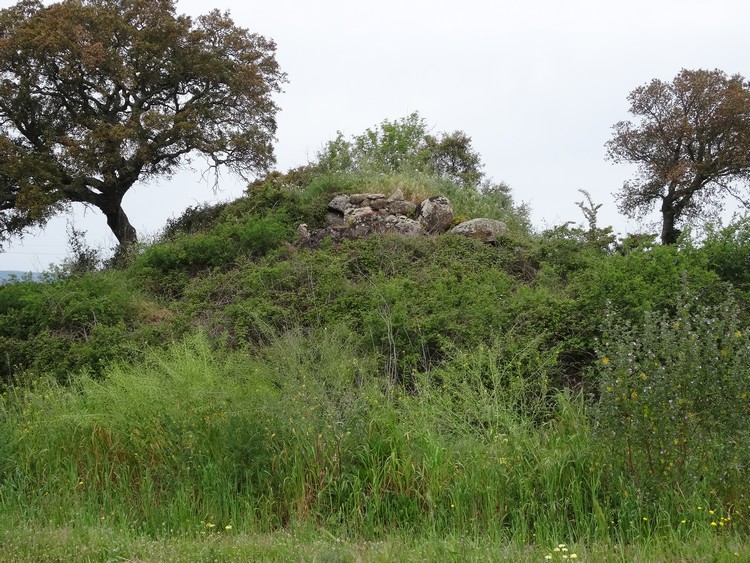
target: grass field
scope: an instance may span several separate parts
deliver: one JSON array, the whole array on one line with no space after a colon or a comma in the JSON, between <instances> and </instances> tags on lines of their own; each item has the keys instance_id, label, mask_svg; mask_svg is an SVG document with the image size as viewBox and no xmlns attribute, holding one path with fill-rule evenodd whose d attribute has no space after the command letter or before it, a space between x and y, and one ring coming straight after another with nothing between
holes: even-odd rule
<instances>
[{"instance_id":1,"label":"grass field","mask_svg":"<svg viewBox=\"0 0 750 563\"><path fill-rule=\"evenodd\" d=\"M490 361L506 353L501 344L457 357L426 380L415 381L419 393L406 393L373 378L367 361L348 345L346 331L323 331L312 336L297 332L282 336L255 354L215 351L203 337L192 337L166 351L154 351L139 365L113 365L101 382L82 376L67 386L39 383L32 389L6 391L2 403L2 485L0 489L0 561L499 561L699 561L750 560L746 510L737 487L720 491L707 485L711 479L646 487L629 475L628 460L592 428L593 414L583 398L544 387L544 361L532 381L518 376L511 366L526 363L520 350L515 364Z\"/></svg>"},{"instance_id":2,"label":"grass field","mask_svg":"<svg viewBox=\"0 0 750 563\"><path fill-rule=\"evenodd\" d=\"M707 534L687 541L659 538L637 544L607 543L603 542L570 544L560 543L547 545L507 543L497 543L457 536L387 537L377 541L339 540L323 530L303 529L265 534L247 534L233 530L208 532L191 536L152 538L125 530L116 530L106 527L32 528L5 521L0 536L0 562L32 561L40 563L62 561L101 562L128 561L170 562L284 561L330 562L369 561L379 562L400 561L461 561L472 562L495 561L588 561L593 562L624 561L645 562L741 562L750 560L750 546L736 539Z\"/></svg>"}]
</instances>

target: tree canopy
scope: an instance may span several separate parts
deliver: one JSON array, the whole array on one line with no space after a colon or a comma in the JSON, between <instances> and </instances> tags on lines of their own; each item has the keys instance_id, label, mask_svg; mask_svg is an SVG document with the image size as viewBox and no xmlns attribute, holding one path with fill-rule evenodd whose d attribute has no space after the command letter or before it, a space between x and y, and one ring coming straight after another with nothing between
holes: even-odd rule
<instances>
[{"instance_id":1,"label":"tree canopy","mask_svg":"<svg viewBox=\"0 0 750 563\"><path fill-rule=\"evenodd\" d=\"M45 7L39 0L24 0L0 12L0 242L34 225L40 225L75 201L100 209L121 246L136 240L136 232L122 208L123 196L139 180L170 175L196 155L204 157L209 170L223 166L245 178L266 169L275 162L272 145L278 108L272 98L286 78L277 65L274 42L235 25L228 13L214 11L194 19L176 13L174 0L66 0Z\"/></svg>"},{"instance_id":2,"label":"tree canopy","mask_svg":"<svg viewBox=\"0 0 750 563\"><path fill-rule=\"evenodd\" d=\"M741 197L750 180L750 84L740 75L729 76L720 70L683 70L670 83L655 79L629 93L630 113L637 118L635 122L623 121L615 124L613 138L607 143L608 157L616 162L628 162L638 164L637 178L625 183L618 195L620 210L630 217L637 217L659 204L662 217L662 244L676 243L680 233L678 226L684 220L702 215L711 208L720 207L726 195L734 196L747 206L747 200Z\"/></svg>"},{"instance_id":3,"label":"tree canopy","mask_svg":"<svg viewBox=\"0 0 750 563\"><path fill-rule=\"evenodd\" d=\"M461 131L431 135L425 121L417 111L396 121L385 120L377 128L369 128L363 133L347 140L340 131L335 139L328 142L317 157L321 168L333 171L372 170L387 172L398 172L414 170L436 174L459 184L476 187L484 176L480 155L473 149L471 137Z\"/></svg>"}]
</instances>

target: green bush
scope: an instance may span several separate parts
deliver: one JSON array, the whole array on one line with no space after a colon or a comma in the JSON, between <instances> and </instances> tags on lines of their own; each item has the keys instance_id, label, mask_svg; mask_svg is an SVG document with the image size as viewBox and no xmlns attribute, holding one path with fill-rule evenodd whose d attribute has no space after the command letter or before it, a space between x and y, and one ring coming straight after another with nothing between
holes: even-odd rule
<instances>
[{"instance_id":1,"label":"green bush","mask_svg":"<svg viewBox=\"0 0 750 563\"><path fill-rule=\"evenodd\" d=\"M269 337L268 344L245 352L216 349L204 335L193 336L165 351L150 351L143 362L108 366L105 379L76 376L69 387L43 383L0 395L0 469L0 509L4 516L35 526L95 525L163 538L187 535L264 532L310 525L338 536L372 540L391 533L452 535L522 543L596 540L638 542L656 535L705 533L708 523L695 519L695 505L711 506L739 535L747 532L738 503L720 504L709 488L717 481L703 468L706 491L669 491L656 485L652 496L639 495L625 459L617 461L626 439L592 428L582 399L549 387L556 351L543 352L540 340L519 341L513 333L500 333L491 344L451 354L440 367L417 377L409 390L380 379L377 358L363 350L357 334L331 326L310 331L297 330ZM728 434L730 441L746 430L744 426Z\"/></svg>"},{"instance_id":2,"label":"green bush","mask_svg":"<svg viewBox=\"0 0 750 563\"><path fill-rule=\"evenodd\" d=\"M750 291L750 217L745 217L734 222L722 229L709 228L706 238L699 252L705 257L709 267L718 274L721 279L729 282L746 293Z\"/></svg>"},{"instance_id":3,"label":"green bush","mask_svg":"<svg viewBox=\"0 0 750 563\"><path fill-rule=\"evenodd\" d=\"M749 376L750 372L750 336L747 326L740 321L736 302L730 299L718 306L708 306L699 301L692 291L682 291L673 312L647 312L642 322L632 323L621 319L616 311L611 312L605 326L604 341L599 355L598 368L601 380L597 418L602 441L612 454L613 463L624 468L645 495L655 495L665 489L689 494L695 491L709 492L719 498L725 506L735 506L743 498L750 498L746 469L750 460Z\"/></svg>"},{"instance_id":4,"label":"green bush","mask_svg":"<svg viewBox=\"0 0 750 563\"><path fill-rule=\"evenodd\" d=\"M184 271L192 275L202 270L219 267L226 268L242 257L259 257L291 238L293 228L287 215L281 211L270 213L263 217L255 216L244 217L239 222L223 222L213 226L210 230L190 235L177 235L171 240L153 246L146 250L136 263L136 267L148 271L152 271L159 275L176 271Z\"/></svg>"},{"instance_id":5,"label":"green bush","mask_svg":"<svg viewBox=\"0 0 750 563\"><path fill-rule=\"evenodd\" d=\"M145 295L126 271L110 271L60 278L43 283L29 282L0 285L0 350L3 362L1 385L22 383L44 374L51 375L61 382L67 381L75 371L86 370L99 375L107 363L116 358L130 358L139 357L144 346L160 344L174 329L168 325L173 317L162 305Z\"/></svg>"},{"instance_id":6,"label":"green bush","mask_svg":"<svg viewBox=\"0 0 750 563\"><path fill-rule=\"evenodd\" d=\"M218 221L228 204L226 203L218 204L201 204L189 207L178 217L168 219L162 233L162 237L168 239L172 239L181 234L186 235L194 234L208 230Z\"/></svg>"},{"instance_id":7,"label":"green bush","mask_svg":"<svg viewBox=\"0 0 750 563\"><path fill-rule=\"evenodd\" d=\"M673 312L678 305L685 285L706 305L717 304L724 300L731 287L720 280L716 273L706 266L705 260L691 250L670 246L640 247L623 254L608 254L592 248L586 244L566 240L557 242L550 249L561 249L540 258L541 266L536 282L543 283L555 291L563 290L568 299L564 307L563 318L549 331L568 343L568 351L560 358L570 365L565 370L578 375L570 381L581 383L581 376L594 359L597 341L601 338L605 314L608 310L624 322L641 323L648 312ZM589 391L594 392L598 385L598 381L589 381Z\"/></svg>"}]
</instances>

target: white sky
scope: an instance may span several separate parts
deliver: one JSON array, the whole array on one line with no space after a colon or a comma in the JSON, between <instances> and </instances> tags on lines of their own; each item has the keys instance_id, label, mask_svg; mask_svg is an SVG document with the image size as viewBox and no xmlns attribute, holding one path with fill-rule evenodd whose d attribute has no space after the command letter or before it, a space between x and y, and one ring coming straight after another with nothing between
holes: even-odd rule
<instances>
[{"instance_id":1,"label":"white sky","mask_svg":"<svg viewBox=\"0 0 750 563\"><path fill-rule=\"evenodd\" d=\"M195 16L214 8L229 10L236 24L276 40L278 61L290 79L279 102L276 154L280 171L306 163L339 129L347 135L356 134L387 119L394 120L417 110L436 131L462 130L472 137L475 149L482 155L487 175L510 184L515 200L529 203L536 228L584 220L575 202L582 199L578 189L585 189L601 204L600 226L613 225L619 234L649 229L618 215L613 195L633 171L628 166L606 163L604 145L615 122L628 118L626 96L635 87L655 78L670 80L682 69L716 68L750 77L750 3L745 0L635 0L615 2L604 0L462 0L383 0L365 3L352 0L272 0L268 1L216 0L210 4L196 0L178 0L178 11ZM245 184L225 174L216 195L195 170L155 184L134 186L124 200L124 208L141 236L157 232L169 217L198 202L230 200L240 195ZM101 214L77 207L72 214L52 221L46 229L9 246L0 256L0 269L41 270L67 256L66 220L72 220L76 228L88 232L87 244L108 249L116 245ZM0 8L14 3L0 0Z\"/></svg>"}]
</instances>

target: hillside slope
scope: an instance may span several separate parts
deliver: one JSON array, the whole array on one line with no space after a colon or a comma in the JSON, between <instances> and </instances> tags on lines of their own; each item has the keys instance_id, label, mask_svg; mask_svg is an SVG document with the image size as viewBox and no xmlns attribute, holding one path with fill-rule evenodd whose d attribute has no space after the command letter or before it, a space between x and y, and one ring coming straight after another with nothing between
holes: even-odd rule
<instances>
[{"instance_id":1,"label":"hillside slope","mask_svg":"<svg viewBox=\"0 0 750 563\"><path fill-rule=\"evenodd\" d=\"M0 350L3 358L0 409L0 534L30 527L55 535L72 527L140 538L194 537L207 541L234 534L283 533L308 527L358 543L395 536L528 546L541 559L550 545L576 541L582 555L596 542L619 543L624 550L694 541L701 553L732 552L747 539L750 455L747 378L750 368L749 291L750 223L742 221L711 234L700 244L654 245L647 236L614 241L607 229L564 227L534 234L507 194L456 185L418 175L272 175L233 203L190 210L167 226L161 240L94 271L88 253L40 283L25 281L0 286ZM448 233L406 237L392 233L302 245L298 225L312 231L326 226L329 203L337 194L398 191L415 204L438 193L450 196L458 221L483 215L506 222L509 230L489 243Z\"/></svg>"}]
</instances>

